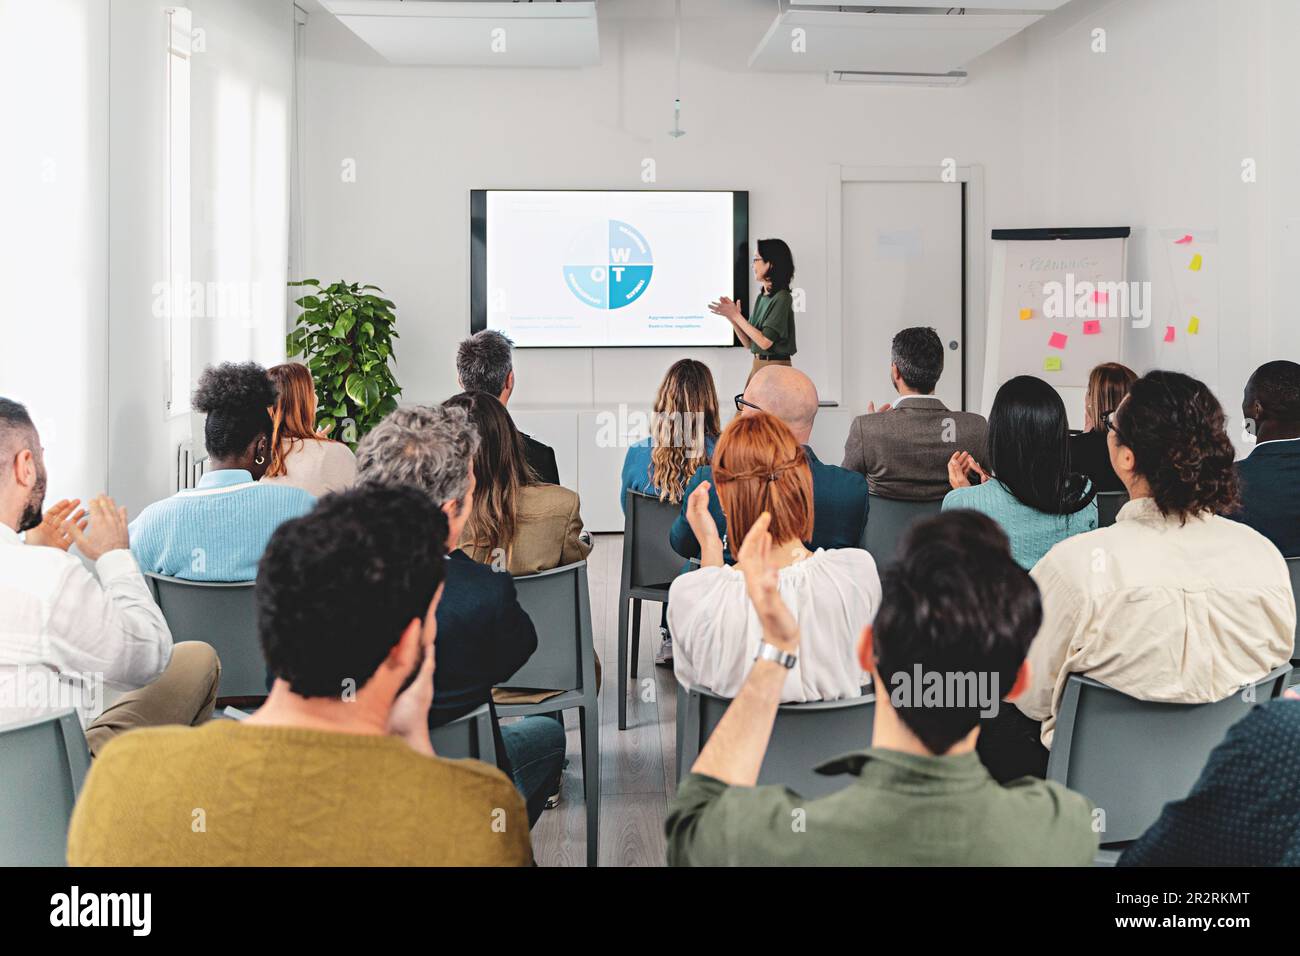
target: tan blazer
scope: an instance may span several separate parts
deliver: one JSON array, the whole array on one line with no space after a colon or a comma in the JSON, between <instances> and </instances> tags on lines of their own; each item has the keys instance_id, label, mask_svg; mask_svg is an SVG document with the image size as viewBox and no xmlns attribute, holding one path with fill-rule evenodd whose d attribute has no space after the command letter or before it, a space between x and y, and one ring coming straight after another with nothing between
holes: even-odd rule
<instances>
[{"instance_id":1,"label":"tan blazer","mask_svg":"<svg viewBox=\"0 0 1300 956\"><path fill-rule=\"evenodd\" d=\"M508 571L513 576L533 574L585 559L592 547L579 538L583 525L579 511L580 499L576 492L558 485L540 484L521 487L518 504L518 524L515 540L508 553ZM493 559L488 547L473 544L463 533L460 544L465 553L480 563L493 564Z\"/></svg>"},{"instance_id":2,"label":"tan blazer","mask_svg":"<svg viewBox=\"0 0 1300 956\"><path fill-rule=\"evenodd\" d=\"M909 500L940 500L951 490L946 465L955 451L969 451L980 465L987 468L987 423L983 416L973 413L949 410L942 401L932 396L914 396L902 400L886 411L859 415L851 424L842 467L867 476L870 493L887 498Z\"/></svg>"}]
</instances>

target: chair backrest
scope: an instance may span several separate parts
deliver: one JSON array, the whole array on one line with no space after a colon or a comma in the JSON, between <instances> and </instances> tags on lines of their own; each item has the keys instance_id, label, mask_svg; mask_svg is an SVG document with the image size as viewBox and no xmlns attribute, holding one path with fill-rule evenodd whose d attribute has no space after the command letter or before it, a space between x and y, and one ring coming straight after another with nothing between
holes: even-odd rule
<instances>
[{"instance_id":1,"label":"chair backrest","mask_svg":"<svg viewBox=\"0 0 1300 956\"><path fill-rule=\"evenodd\" d=\"M917 521L939 514L942 507L942 500L930 501L909 501L885 498L870 494L868 518L860 545L870 552L877 565L882 567L893 562L902 538L909 527Z\"/></svg>"},{"instance_id":2,"label":"chair backrest","mask_svg":"<svg viewBox=\"0 0 1300 956\"><path fill-rule=\"evenodd\" d=\"M455 759L475 759L496 766L496 752L490 710L488 704L483 704L472 711L448 723L431 730L431 741L436 754L440 757Z\"/></svg>"},{"instance_id":3,"label":"chair backrest","mask_svg":"<svg viewBox=\"0 0 1300 956\"><path fill-rule=\"evenodd\" d=\"M224 583L187 581L148 572L147 579L175 641L204 641L215 649L221 664L219 697L263 696L267 695L266 666L258 637L253 582Z\"/></svg>"},{"instance_id":4,"label":"chair backrest","mask_svg":"<svg viewBox=\"0 0 1300 956\"><path fill-rule=\"evenodd\" d=\"M1291 665L1283 665L1253 685L1253 694L1239 692L1215 703L1187 704L1141 701L1090 678L1073 673L1067 680L1058 716L1046 776L1086 796L1106 815L1100 837L1102 845L1133 841L1156 821L1165 803L1187 796L1206 763L1210 753L1223 739L1229 727L1246 715L1256 702L1262 703L1281 694Z\"/></svg>"},{"instance_id":5,"label":"chair backrest","mask_svg":"<svg viewBox=\"0 0 1300 956\"><path fill-rule=\"evenodd\" d=\"M76 710L67 709L46 716L0 728L0 837L0 866L62 866L66 864L66 836L73 808L89 767L90 756Z\"/></svg>"},{"instance_id":6,"label":"chair backrest","mask_svg":"<svg viewBox=\"0 0 1300 956\"><path fill-rule=\"evenodd\" d=\"M828 776L815 773L815 768L827 760L870 745L875 701L873 693L866 693L861 698L780 705L757 783L785 785L808 799L820 797L844 788L854 779L846 775ZM701 688L687 689L678 684L677 720L681 731L678 736L678 780L689 769L732 701Z\"/></svg>"},{"instance_id":7,"label":"chair backrest","mask_svg":"<svg viewBox=\"0 0 1300 956\"><path fill-rule=\"evenodd\" d=\"M514 579L518 601L533 622L538 636L538 648L526 663L500 686L516 688L550 689L567 691L583 688L589 672L594 681L594 652L586 562L580 561L566 566Z\"/></svg>"},{"instance_id":8,"label":"chair backrest","mask_svg":"<svg viewBox=\"0 0 1300 956\"><path fill-rule=\"evenodd\" d=\"M1292 587L1293 596L1297 604L1300 604L1300 556L1286 559ZM1293 664L1300 658L1300 615L1298 615L1295 633L1295 642L1292 656Z\"/></svg>"},{"instance_id":9,"label":"chair backrest","mask_svg":"<svg viewBox=\"0 0 1300 956\"><path fill-rule=\"evenodd\" d=\"M1115 523L1118 512L1129 499L1128 493L1124 491L1113 491L1109 492L1098 492L1095 497L1098 508L1098 528L1109 527Z\"/></svg>"},{"instance_id":10,"label":"chair backrest","mask_svg":"<svg viewBox=\"0 0 1300 956\"><path fill-rule=\"evenodd\" d=\"M680 506L630 490L626 494L622 585L624 590L637 588L666 587L681 571L684 559L671 549L670 530L680 511Z\"/></svg>"}]
</instances>

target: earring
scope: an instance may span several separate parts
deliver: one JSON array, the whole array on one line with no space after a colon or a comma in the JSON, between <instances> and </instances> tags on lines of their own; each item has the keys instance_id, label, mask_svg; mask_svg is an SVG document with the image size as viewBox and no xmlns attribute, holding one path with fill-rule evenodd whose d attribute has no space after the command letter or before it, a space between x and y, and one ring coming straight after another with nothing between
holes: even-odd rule
<instances>
[{"instance_id":1,"label":"earring","mask_svg":"<svg viewBox=\"0 0 1300 956\"><path fill-rule=\"evenodd\" d=\"M254 459L254 464L261 465L265 463L265 457L260 455Z\"/></svg>"}]
</instances>

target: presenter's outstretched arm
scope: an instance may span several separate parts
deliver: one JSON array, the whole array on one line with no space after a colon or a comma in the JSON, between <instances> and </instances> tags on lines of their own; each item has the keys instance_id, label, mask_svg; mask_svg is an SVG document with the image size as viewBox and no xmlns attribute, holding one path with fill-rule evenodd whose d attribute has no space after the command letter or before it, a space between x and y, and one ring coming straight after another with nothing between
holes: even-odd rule
<instances>
[{"instance_id":1,"label":"presenter's outstretched arm","mask_svg":"<svg viewBox=\"0 0 1300 956\"><path fill-rule=\"evenodd\" d=\"M710 312L724 316L731 322L737 333L745 344L752 342L765 351L771 348L773 344L772 340L747 321L741 311L739 304L730 298L724 296L709 305Z\"/></svg>"}]
</instances>

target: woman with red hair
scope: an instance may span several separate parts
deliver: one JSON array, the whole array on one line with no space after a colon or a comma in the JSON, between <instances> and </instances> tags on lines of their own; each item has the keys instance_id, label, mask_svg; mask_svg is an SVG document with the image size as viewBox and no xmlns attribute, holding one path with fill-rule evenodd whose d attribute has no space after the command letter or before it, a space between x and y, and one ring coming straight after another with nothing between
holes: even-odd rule
<instances>
[{"instance_id":1,"label":"woman with red hair","mask_svg":"<svg viewBox=\"0 0 1300 956\"><path fill-rule=\"evenodd\" d=\"M273 427L270 464L261 480L266 483L280 483L300 488L317 497L351 487L356 481L356 463L354 454L345 443L330 440L316 429L317 398L311 372L301 363L286 363L271 367L268 372L277 389L276 403L270 410Z\"/></svg>"},{"instance_id":2,"label":"woman with red hair","mask_svg":"<svg viewBox=\"0 0 1300 956\"><path fill-rule=\"evenodd\" d=\"M785 703L861 696L861 687L867 682L855 651L862 626L871 621L880 602L881 586L875 564L869 552L856 548L810 551L805 544L813 529L813 485L806 452L782 420L762 411L738 416L723 430L712 457L712 473L734 551L763 512L770 515L771 548L767 561L778 575L778 591L803 632L801 654L791 667L781 698ZM723 544L708 510L709 482L702 482L688 500L688 520L701 545L701 569L680 576L671 584L667 616L674 643L674 667L678 680L686 687L703 687L725 697L735 697L762 645L762 629L748 598L742 572L723 563Z\"/></svg>"}]
</instances>

